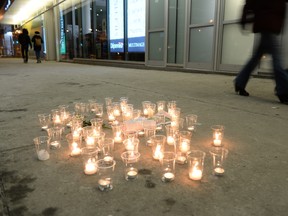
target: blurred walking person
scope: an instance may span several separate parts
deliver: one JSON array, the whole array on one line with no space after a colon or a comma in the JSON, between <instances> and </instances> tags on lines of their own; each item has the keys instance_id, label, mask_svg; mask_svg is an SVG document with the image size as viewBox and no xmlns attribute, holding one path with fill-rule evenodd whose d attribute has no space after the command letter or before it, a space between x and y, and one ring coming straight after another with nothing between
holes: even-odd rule
<instances>
[{"instance_id":1,"label":"blurred walking person","mask_svg":"<svg viewBox=\"0 0 288 216\"><path fill-rule=\"evenodd\" d=\"M28 31L25 27L22 31L22 33L18 36L18 40L21 45L21 52L24 64L25 63L29 62L28 61L28 55L29 45L31 49L32 47L32 45Z\"/></svg>"},{"instance_id":2,"label":"blurred walking person","mask_svg":"<svg viewBox=\"0 0 288 216\"><path fill-rule=\"evenodd\" d=\"M241 21L242 28L245 29L245 25L251 23L253 24L253 32L259 34L260 38L255 50L251 58L239 73L234 81L235 92L242 96L249 96L249 93L245 89L251 74L256 67L259 63L263 54L272 54L274 75L275 83L276 83L275 92L279 99L281 103L288 104L288 73L283 69L281 61L280 49L280 45L278 36L281 32L283 28L285 18L286 8L286 4L285 4L288 0L246 0L246 3L243 9L243 13Z\"/></svg>"},{"instance_id":3,"label":"blurred walking person","mask_svg":"<svg viewBox=\"0 0 288 216\"><path fill-rule=\"evenodd\" d=\"M37 63L41 63L41 52L43 41L42 36L41 38L40 33L39 31L35 31L35 35L32 37L32 41L34 45L34 49L37 61Z\"/></svg>"}]
</instances>

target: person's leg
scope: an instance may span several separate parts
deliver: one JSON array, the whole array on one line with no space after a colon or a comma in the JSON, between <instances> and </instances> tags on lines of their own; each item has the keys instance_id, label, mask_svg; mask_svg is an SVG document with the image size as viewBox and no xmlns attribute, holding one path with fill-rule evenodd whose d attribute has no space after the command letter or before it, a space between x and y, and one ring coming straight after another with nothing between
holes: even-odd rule
<instances>
[{"instance_id":1,"label":"person's leg","mask_svg":"<svg viewBox=\"0 0 288 216\"><path fill-rule=\"evenodd\" d=\"M34 52L36 53L37 63L40 63L41 62L40 57L40 52L41 51L37 50Z\"/></svg>"},{"instance_id":2,"label":"person's leg","mask_svg":"<svg viewBox=\"0 0 288 216\"><path fill-rule=\"evenodd\" d=\"M235 78L235 91L237 91L237 88L241 90L241 89L248 94L243 96L248 96L249 94L249 93L245 91L245 89L251 74L258 64L261 58L265 51L264 46L263 46L265 43L261 33L261 37L258 46L250 59ZM241 95L241 92L240 93Z\"/></svg>"},{"instance_id":3,"label":"person's leg","mask_svg":"<svg viewBox=\"0 0 288 216\"><path fill-rule=\"evenodd\" d=\"M25 54L25 61L27 64L28 60L28 49L30 48L26 47L25 48L25 52L24 50Z\"/></svg>"},{"instance_id":4,"label":"person's leg","mask_svg":"<svg viewBox=\"0 0 288 216\"><path fill-rule=\"evenodd\" d=\"M266 36L270 42L269 45L269 52L272 56L273 64L274 75L276 86L275 91L276 89L276 93L282 103L282 99L288 102L288 72L283 69L282 64L280 52L280 45L278 37L274 34L269 34Z\"/></svg>"},{"instance_id":5,"label":"person's leg","mask_svg":"<svg viewBox=\"0 0 288 216\"><path fill-rule=\"evenodd\" d=\"M21 45L21 52L24 63L26 62L25 54L25 50L24 46Z\"/></svg>"}]
</instances>

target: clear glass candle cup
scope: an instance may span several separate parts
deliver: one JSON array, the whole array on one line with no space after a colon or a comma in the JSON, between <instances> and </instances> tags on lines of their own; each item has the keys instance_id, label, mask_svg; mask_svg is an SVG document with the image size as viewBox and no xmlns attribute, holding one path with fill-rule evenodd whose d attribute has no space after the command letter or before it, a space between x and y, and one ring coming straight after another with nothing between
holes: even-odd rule
<instances>
[{"instance_id":1,"label":"clear glass candle cup","mask_svg":"<svg viewBox=\"0 0 288 216\"><path fill-rule=\"evenodd\" d=\"M213 167L213 174L217 176L223 176L225 172L226 168L225 170L226 159L228 154L228 149L221 147L215 147L209 151L212 157Z\"/></svg>"},{"instance_id":2,"label":"clear glass candle cup","mask_svg":"<svg viewBox=\"0 0 288 216\"><path fill-rule=\"evenodd\" d=\"M38 160L43 161L48 160L50 157L50 140L49 136L39 136L34 138L33 141L34 142L37 155Z\"/></svg>"},{"instance_id":3,"label":"clear glass candle cup","mask_svg":"<svg viewBox=\"0 0 288 216\"><path fill-rule=\"evenodd\" d=\"M66 139L68 143L70 152L70 156L73 157L80 156L81 154L82 137L80 136L74 137L72 133L70 133L66 135Z\"/></svg>"},{"instance_id":4,"label":"clear glass candle cup","mask_svg":"<svg viewBox=\"0 0 288 216\"><path fill-rule=\"evenodd\" d=\"M166 182L170 182L174 180L175 176L175 153L173 152L163 152L163 157L161 157L159 161L160 161L162 168L162 175L161 180L166 183Z\"/></svg>"},{"instance_id":5,"label":"clear glass candle cup","mask_svg":"<svg viewBox=\"0 0 288 216\"><path fill-rule=\"evenodd\" d=\"M152 155L153 159L158 160L160 160L163 156L164 149L166 140L166 136L162 135L153 135L155 136L151 136L150 138L152 142Z\"/></svg>"},{"instance_id":6,"label":"clear glass candle cup","mask_svg":"<svg viewBox=\"0 0 288 216\"><path fill-rule=\"evenodd\" d=\"M125 170L125 178L127 181L132 180L133 180L137 179L138 175L138 171L137 166L140 156L140 153L138 152L130 151L126 151L121 154L121 156L122 160L126 167Z\"/></svg>"},{"instance_id":7,"label":"clear glass candle cup","mask_svg":"<svg viewBox=\"0 0 288 216\"><path fill-rule=\"evenodd\" d=\"M187 130L192 132L196 131L197 120L198 116L193 114L190 114L185 117L186 125Z\"/></svg>"},{"instance_id":8,"label":"clear glass candle cup","mask_svg":"<svg viewBox=\"0 0 288 216\"><path fill-rule=\"evenodd\" d=\"M212 144L216 147L220 147L223 146L224 130L224 126L222 125L214 125L211 127L213 134L213 140Z\"/></svg>"},{"instance_id":9,"label":"clear glass candle cup","mask_svg":"<svg viewBox=\"0 0 288 216\"><path fill-rule=\"evenodd\" d=\"M96 167L97 165L99 179L98 180L98 189L101 191L109 191L113 189L113 181L112 183L114 169L116 164L115 160L112 161L108 163L103 159L101 159L96 162Z\"/></svg>"},{"instance_id":10,"label":"clear glass candle cup","mask_svg":"<svg viewBox=\"0 0 288 216\"><path fill-rule=\"evenodd\" d=\"M96 174L98 170L96 162L98 158L98 149L96 148L89 147L85 147L81 149L81 154L83 162L84 169L84 173L87 175L91 175Z\"/></svg>"},{"instance_id":11,"label":"clear glass candle cup","mask_svg":"<svg viewBox=\"0 0 288 216\"><path fill-rule=\"evenodd\" d=\"M192 180L197 181L201 180L203 175L204 161L206 153L202 151L198 150L193 150L187 153L188 163L188 170L189 178Z\"/></svg>"},{"instance_id":12,"label":"clear glass candle cup","mask_svg":"<svg viewBox=\"0 0 288 216\"><path fill-rule=\"evenodd\" d=\"M50 145L51 149L57 149L61 148L62 142L62 136L64 129L64 127L62 126L55 126L47 129L47 133L50 138Z\"/></svg>"},{"instance_id":13,"label":"clear glass candle cup","mask_svg":"<svg viewBox=\"0 0 288 216\"><path fill-rule=\"evenodd\" d=\"M41 114L38 114L38 117L40 125L42 130L45 130L50 127L52 121L51 116L51 114L45 113Z\"/></svg>"}]
</instances>

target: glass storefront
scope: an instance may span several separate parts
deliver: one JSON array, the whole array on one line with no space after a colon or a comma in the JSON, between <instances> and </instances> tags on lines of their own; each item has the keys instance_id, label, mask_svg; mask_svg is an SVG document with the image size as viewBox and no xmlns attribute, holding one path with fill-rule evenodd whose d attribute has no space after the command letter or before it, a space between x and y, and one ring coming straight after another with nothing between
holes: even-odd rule
<instances>
[{"instance_id":1,"label":"glass storefront","mask_svg":"<svg viewBox=\"0 0 288 216\"><path fill-rule=\"evenodd\" d=\"M254 45L257 37L252 33L242 31L239 24L242 8L245 0L164 0L69 0L63 1L55 0L53 10L49 10L25 23L22 27L28 28L31 33L38 29L44 37L45 41L44 51L58 53L50 56L50 60L55 59L63 61L89 59L144 62L147 67L175 67L190 70L198 70L235 72L239 71L253 52ZM263 56L263 60L257 69L259 71L271 71L271 56ZM288 53L288 48L285 44L288 32L286 27L280 36L282 41L283 53ZM55 37L51 36L52 31Z\"/></svg>"},{"instance_id":2,"label":"glass storefront","mask_svg":"<svg viewBox=\"0 0 288 216\"><path fill-rule=\"evenodd\" d=\"M61 60L67 60L75 58L104 59L115 60L138 61L145 61L145 1L141 0L108 0L88 0L86 1L80 1L76 4L72 1L66 4L60 5L60 48Z\"/></svg>"}]
</instances>

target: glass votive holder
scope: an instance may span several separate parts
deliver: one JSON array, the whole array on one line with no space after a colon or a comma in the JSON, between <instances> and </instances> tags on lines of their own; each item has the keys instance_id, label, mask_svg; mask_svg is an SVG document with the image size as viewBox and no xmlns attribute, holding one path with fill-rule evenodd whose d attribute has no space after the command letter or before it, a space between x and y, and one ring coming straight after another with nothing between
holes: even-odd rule
<instances>
[{"instance_id":1,"label":"glass votive holder","mask_svg":"<svg viewBox=\"0 0 288 216\"><path fill-rule=\"evenodd\" d=\"M96 161L96 165L98 169L98 173L99 177L98 182L98 189L101 191L109 191L113 189L113 181L112 183L114 169L116 164L115 160L112 161L108 163L103 159L99 159L101 160Z\"/></svg>"},{"instance_id":2,"label":"glass votive holder","mask_svg":"<svg viewBox=\"0 0 288 216\"><path fill-rule=\"evenodd\" d=\"M141 115L142 111L139 109L133 109L133 119L137 119L141 117Z\"/></svg>"},{"instance_id":3,"label":"glass votive holder","mask_svg":"<svg viewBox=\"0 0 288 216\"><path fill-rule=\"evenodd\" d=\"M60 112L60 114L61 120L63 125L65 125L70 121L71 117L71 115L68 109L69 109L69 105L59 105L58 108Z\"/></svg>"},{"instance_id":4,"label":"glass votive holder","mask_svg":"<svg viewBox=\"0 0 288 216\"><path fill-rule=\"evenodd\" d=\"M105 97L105 103L106 107L111 106L113 102L113 97Z\"/></svg>"},{"instance_id":5,"label":"glass votive holder","mask_svg":"<svg viewBox=\"0 0 288 216\"><path fill-rule=\"evenodd\" d=\"M175 101L168 101L167 105L168 113L172 116L173 113L175 108L177 107L177 102Z\"/></svg>"},{"instance_id":6,"label":"glass votive holder","mask_svg":"<svg viewBox=\"0 0 288 216\"><path fill-rule=\"evenodd\" d=\"M196 127L197 121L198 116L193 114L190 114L185 117L186 125L187 130L192 132L196 131Z\"/></svg>"},{"instance_id":7,"label":"glass votive holder","mask_svg":"<svg viewBox=\"0 0 288 216\"><path fill-rule=\"evenodd\" d=\"M164 147L165 149L166 136L162 135L153 135L155 136L151 136L150 138L152 142L152 155L153 159L158 160L162 158L163 157Z\"/></svg>"},{"instance_id":8,"label":"glass votive holder","mask_svg":"<svg viewBox=\"0 0 288 216\"><path fill-rule=\"evenodd\" d=\"M193 150L189 152L188 152L187 156L188 160L188 164L189 170L188 168L189 178L192 180L200 180L202 179L204 164L204 160L206 153L202 151L198 150Z\"/></svg>"},{"instance_id":9,"label":"glass votive holder","mask_svg":"<svg viewBox=\"0 0 288 216\"><path fill-rule=\"evenodd\" d=\"M75 139L74 140L73 135L74 134L70 133L66 135L66 139L68 143L70 152L70 156L73 157L75 157L81 155L81 148L82 142L82 138L80 135L79 137Z\"/></svg>"},{"instance_id":10,"label":"glass votive holder","mask_svg":"<svg viewBox=\"0 0 288 216\"><path fill-rule=\"evenodd\" d=\"M33 141L35 145L36 152L37 154L38 160L45 161L43 160L48 160L50 157L50 137L48 136L39 136L34 138Z\"/></svg>"},{"instance_id":11,"label":"glass votive holder","mask_svg":"<svg viewBox=\"0 0 288 216\"><path fill-rule=\"evenodd\" d=\"M126 112L126 108L128 103L128 97L120 97L120 104L121 110L122 112Z\"/></svg>"},{"instance_id":12,"label":"glass votive holder","mask_svg":"<svg viewBox=\"0 0 288 216\"><path fill-rule=\"evenodd\" d=\"M179 138L177 144L177 151L176 162L179 164L185 164L187 161L187 154L190 150L191 140L191 135L192 133L188 131L180 131L179 134Z\"/></svg>"},{"instance_id":13,"label":"glass votive holder","mask_svg":"<svg viewBox=\"0 0 288 216\"><path fill-rule=\"evenodd\" d=\"M142 101L142 108L143 114L146 118L147 117L149 113L148 114L149 110L149 107L151 103L151 101Z\"/></svg>"},{"instance_id":14,"label":"glass votive holder","mask_svg":"<svg viewBox=\"0 0 288 216\"><path fill-rule=\"evenodd\" d=\"M101 118L102 118L103 114L103 107L104 107L103 103L95 103L94 115L95 113L96 117Z\"/></svg>"},{"instance_id":15,"label":"glass votive holder","mask_svg":"<svg viewBox=\"0 0 288 216\"><path fill-rule=\"evenodd\" d=\"M133 109L134 109L132 104L126 104L125 109L122 110L122 115L123 121L127 121L133 119Z\"/></svg>"},{"instance_id":16,"label":"glass votive holder","mask_svg":"<svg viewBox=\"0 0 288 216\"><path fill-rule=\"evenodd\" d=\"M215 147L219 147L223 146L224 130L224 126L220 125L214 125L210 128L212 128L213 134L213 144Z\"/></svg>"},{"instance_id":17,"label":"glass votive holder","mask_svg":"<svg viewBox=\"0 0 288 216\"><path fill-rule=\"evenodd\" d=\"M122 160L126 167L125 170L125 178L127 181L132 180L133 180L137 179L138 175L137 163L138 163L140 157L140 153L138 152L130 151L126 151L121 154L121 156Z\"/></svg>"},{"instance_id":18,"label":"glass votive holder","mask_svg":"<svg viewBox=\"0 0 288 216\"><path fill-rule=\"evenodd\" d=\"M161 132L163 130L163 126L165 123L165 116L162 114L157 113L159 114L155 115L154 114L154 119L156 122L156 130L157 132Z\"/></svg>"},{"instance_id":19,"label":"glass votive holder","mask_svg":"<svg viewBox=\"0 0 288 216\"><path fill-rule=\"evenodd\" d=\"M113 113L115 117L117 117L121 116L121 106L119 102L114 102L112 103L113 109Z\"/></svg>"},{"instance_id":20,"label":"glass votive holder","mask_svg":"<svg viewBox=\"0 0 288 216\"><path fill-rule=\"evenodd\" d=\"M104 161L109 162L113 161L114 157L114 152L113 154L114 148L114 139L110 138L104 138L100 145L100 148L102 152L102 159L104 159Z\"/></svg>"},{"instance_id":21,"label":"glass votive holder","mask_svg":"<svg viewBox=\"0 0 288 216\"><path fill-rule=\"evenodd\" d=\"M85 147L81 149L81 154L83 162L84 168L84 173L87 175L92 175L97 173L97 166L96 162L98 158L98 149L95 148Z\"/></svg>"},{"instance_id":22,"label":"glass votive holder","mask_svg":"<svg viewBox=\"0 0 288 216\"><path fill-rule=\"evenodd\" d=\"M156 105L157 103L157 110L158 112L165 111L166 105L166 101L157 101Z\"/></svg>"},{"instance_id":23,"label":"glass votive holder","mask_svg":"<svg viewBox=\"0 0 288 216\"><path fill-rule=\"evenodd\" d=\"M47 129L47 133L50 138L50 148L52 149L56 149L61 148L61 144L62 134L64 130L64 127L62 126L55 126Z\"/></svg>"},{"instance_id":24,"label":"glass votive holder","mask_svg":"<svg viewBox=\"0 0 288 216\"><path fill-rule=\"evenodd\" d=\"M163 156L161 157L159 161L160 161L162 168L162 175L161 180L166 183L166 182L170 182L174 180L175 176L175 153L173 152L163 152Z\"/></svg>"},{"instance_id":25,"label":"glass votive holder","mask_svg":"<svg viewBox=\"0 0 288 216\"><path fill-rule=\"evenodd\" d=\"M55 126L57 125L61 125L62 123L61 114L60 109L53 109L51 110L52 116L52 121Z\"/></svg>"},{"instance_id":26,"label":"glass votive holder","mask_svg":"<svg viewBox=\"0 0 288 216\"><path fill-rule=\"evenodd\" d=\"M97 101L97 99L89 99L88 102L89 106L89 110L93 113L95 112L95 108Z\"/></svg>"},{"instance_id":27,"label":"glass votive holder","mask_svg":"<svg viewBox=\"0 0 288 216\"><path fill-rule=\"evenodd\" d=\"M154 128L144 128L144 133L146 146L152 146L152 142L151 137L155 135L156 135L156 129Z\"/></svg>"},{"instance_id":28,"label":"glass votive holder","mask_svg":"<svg viewBox=\"0 0 288 216\"><path fill-rule=\"evenodd\" d=\"M225 171L225 164L228 153L228 149L221 147L216 147L209 151L212 157L213 165L213 174L217 176L223 176Z\"/></svg>"},{"instance_id":29,"label":"glass votive holder","mask_svg":"<svg viewBox=\"0 0 288 216\"><path fill-rule=\"evenodd\" d=\"M115 143L122 143L123 141L123 136L122 129L121 125L112 125L113 138Z\"/></svg>"},{"instance_id":30,"label":"glass votive holder","mask_svg":"<svg viewBox=\"0 0 288 216\"><path fill-rule=\"evenodd\" d=\"M51 122L51 114L44 113L42 114L38 114L38 117L40 125L42 130L46 130L49 126L50 128Z\"/></svg>"},{"instance_id":31,"label":"glass votive holder","mask_svg":"<svg viewBox=\"0 0 288 216\"><path fill-rule=\"evenodd\" d=\"M165 125L166 134L167 140L167 144L170 145L175 145L176 143L177 138L176 137L178 133L178 129L175 129L173 126L169 125Z\"/></svg>"},{"instance_id":32,"label":"glass votive holder","mask_svg":"<svg viewBox=\"0 0 288 216\"><path fill-rule=\"evenodd\" d=\"M114 121L116 120L116 118L114 114L114 110L112 106L107 106L106 109L108 121L110 124Z\"/></svg>"},{"instance_id":33,"label":"glass votive holder","mask_svg":"<svg viewBox=\"0 0 288 216\"><path fill-rule=\"evenodd\" d=\"M130 130L132 131L125 131L123 132L124 136L125 139L133 141L133 140L138 138L138 131Z\"/></svg>"},{"instance_id":34,"label":"glass votive holder","mask_svg":"<svg viewBox=\"0 0 288 216\"><path fill-rule=\"evenodd\" d=\"M94 118L90 120L92 128L94 129L92 130L95 130L99 132L102 131L103 119L101 118Z\"/></svg>"},{"instance_id":35,"label":"glass votive holder","mask_svg":"<svg viewBox=\"0 0 288 216\"><path fill-rule=\"evenodd\" d=\"M126 151L131 151L138 152L139 145L139 141L140 142L138 138L133 138L135 139L125 139L123 142L123 143L125 147Z\"/></svg>"}]
</instances>

